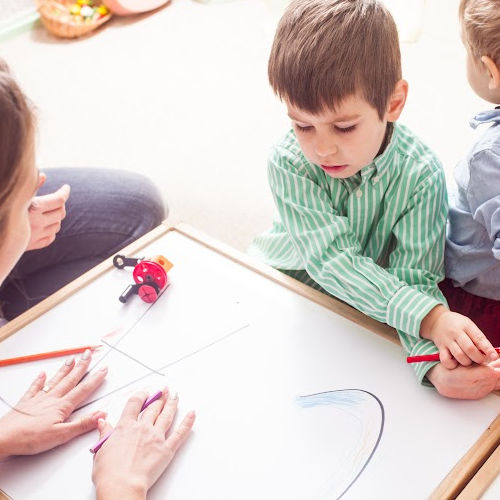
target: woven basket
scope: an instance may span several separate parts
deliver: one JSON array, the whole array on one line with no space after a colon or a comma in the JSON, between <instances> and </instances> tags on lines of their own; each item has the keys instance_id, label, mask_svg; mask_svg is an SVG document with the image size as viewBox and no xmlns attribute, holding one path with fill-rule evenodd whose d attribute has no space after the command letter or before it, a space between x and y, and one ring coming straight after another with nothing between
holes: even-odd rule
<instances>
[{"instance_id":1,"label":"woven basket","mask_svg":"<svg viewBox=\"0 0 500 500\"><path fill-rule=\"evenodd\" d=\"M76 38L87 34L94 30L106 22L111 18L111 13L90 22L75 22L69 12L70 7L77 2L74 0L36 0L38 11L42 22L48 31L56 36L64 38ZM56 14L56 10L60 12L60 14Z\"/></svg>"}]
</instances>

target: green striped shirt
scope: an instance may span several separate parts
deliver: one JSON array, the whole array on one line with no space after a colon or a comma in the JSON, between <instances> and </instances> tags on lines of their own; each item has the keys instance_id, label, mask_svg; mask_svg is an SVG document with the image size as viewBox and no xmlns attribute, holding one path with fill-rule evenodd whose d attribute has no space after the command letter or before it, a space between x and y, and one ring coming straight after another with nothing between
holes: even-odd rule
<instances>
[{"instance_id":1,"label":"green striped shirt","mask_svg":"<svg viewBox=\"0 0 500 500\"><path fill-rule=\"evenodd\" d=\"M292 130L271 152L268 170L270 184L279 215L269 230L255 239L249 251L270 265L322 289L373 318L396 328L403 346L411 356L438 352L433 342L419 337L420 322L436 304L447 304L437 285L445 277L443 263L447 206L446 184L442 166L434 154L406 127L395 124L391 140L384 151L354 176L344 179L332 178L306 159ZM435 363L416 363L415 368L420 382Z\"/></svg>"}]
</instances>

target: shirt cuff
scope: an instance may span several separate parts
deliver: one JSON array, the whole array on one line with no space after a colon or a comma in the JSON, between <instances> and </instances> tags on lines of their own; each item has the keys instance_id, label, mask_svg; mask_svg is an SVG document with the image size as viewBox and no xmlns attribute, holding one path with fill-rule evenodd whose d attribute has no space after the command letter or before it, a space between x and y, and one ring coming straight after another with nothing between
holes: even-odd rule
<instances>
[{"instance_id":1,"label":"shirt cuff","mask_svg":"<svg viewBox=\"0 0 500 500\"><path fill-rule=\"evenodd\" d=\"M386 323L403 332L414 337L419 337L420 328L420 324L424 317L436 306L442 304L439 300L423 293L410 286L402 286L397 291L388 303L386 314Z\"/></svg>"}]
</instances>

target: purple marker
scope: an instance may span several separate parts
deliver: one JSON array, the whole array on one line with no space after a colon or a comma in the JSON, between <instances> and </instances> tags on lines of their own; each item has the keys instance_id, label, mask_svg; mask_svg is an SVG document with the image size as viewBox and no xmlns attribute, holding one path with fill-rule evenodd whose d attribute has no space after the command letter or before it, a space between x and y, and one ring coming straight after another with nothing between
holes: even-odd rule
<instances>
[{"instance_id":1,"label":"purple marker","mask_svg":"<svg viewBox=\"0 0 500 500\"><path fill-rule=\"evenodd\" d=\"M162 397L163 392L160 390L153 395L144 402L140 412L144 411L148 406ZM97 452L111 435L112 435L113 431L112 431L106 435L91 448L90 447L90 452L93 454L97 453Z\"/></svg>"}]
</instances>

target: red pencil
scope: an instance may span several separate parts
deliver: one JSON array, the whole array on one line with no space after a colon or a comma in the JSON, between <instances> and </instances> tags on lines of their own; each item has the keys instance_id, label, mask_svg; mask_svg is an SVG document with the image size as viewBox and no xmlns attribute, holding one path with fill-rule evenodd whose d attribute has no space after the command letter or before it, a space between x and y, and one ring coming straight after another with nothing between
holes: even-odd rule
<instances>
[{"instance_id":1,"label":"red pencil","mask_svg":"<svg viewBox=\"0 0 500 500\"><path fill-rule=\"evenodd\" d=\"M7 366L20 363L28 362L62 356L84 352L88 349L92 351L99 349L103 345L93 345L89 346L85 346L65 349L48 352L29 355L13 358L8 359L0 360L0 367Z\"/></svg>"},{"instance_id":2,"label":"red pencil","mask_svg":"<svg viewBox=\"0 0 500 500\"><path fill-rule=\"evenodd\" d=\"M439 356L439 352L435 354L424 355L416 356L411 356L407 357L407 363L412 363L430 361L438 361L440 360Z\"/></svg>"},{"instance_id":3,"label":"red pencil","mask_svg":"<svg viewBox=\"0 0 500 500\"><path fill-rule=\"evenodd\" d=\"M439 354L440 353L436 353L434 354L423 355L417 356L411 356L407 357L407 363L425 362L428 361L440 361ZM495 347L496 352L500 354L500 347Z\"/></svg>"}]
</instances>

